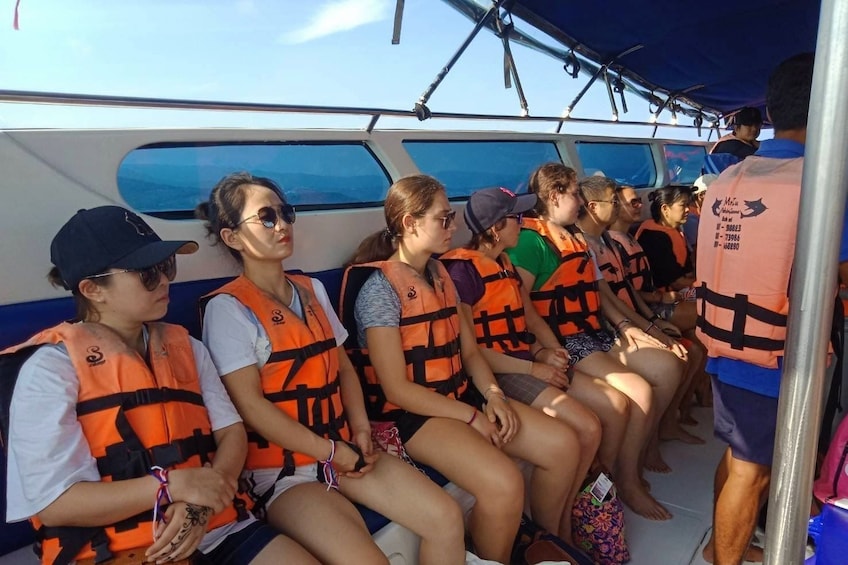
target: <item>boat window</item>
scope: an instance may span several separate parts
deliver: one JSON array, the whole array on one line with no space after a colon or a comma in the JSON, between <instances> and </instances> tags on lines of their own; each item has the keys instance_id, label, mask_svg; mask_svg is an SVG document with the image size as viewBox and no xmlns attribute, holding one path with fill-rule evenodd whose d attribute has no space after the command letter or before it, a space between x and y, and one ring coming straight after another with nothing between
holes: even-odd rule
<instances>
[{"instance_id":1,"label":"boat window","mask_svg":"<svg viewBox=\"0 0 848 565\"><path fill-rule=\"evenodd\" d=\"M576 141L575 146L585 174L592 175L597 173L613 179L618 183L638 188L654 186L656 181L657 175L656 167L649 144L604 142L594 142Z\"/></svg>"},{"instance_id":2,"label":"boat window","mask_svg":"<svg viewBox=\"0 0 848 565\"><path fill-rule=\"evenodd\" d=\"M144 146L129 153L119 166L117 180L120 193L130 206L141 212L165 218L178 219L190 218L198 203L207 199L210 191L221 178L234 172L247 171L256 176L268 177L280 184L290 202L300 210L308 210L359 207L382 203L390 184L389 175L366 146L361 143L227 143L175 144L170 143Z\"/></svg>"},{"instance_id":3,"label":"boat window","mask_svg":"<svg viewBox=\"0 0 848 565\"><path fill-rule=\"evenodd\" d=\"M534 169L547 162L563 162L553 141L420 141L404 140L403 145L421 172L435 177L445 185L449 199L465 198L478 189L496 186L504 187L516 192L526 192L527 180Z\"/></svg>"},{"instance_id":4,"label":"boat window","mask_svg":"<svg viewBox=\"0 0 848 565\"><path fill-rule=\"evenodd\" d=\"M706 153L706 148L701 145L667 144L663 146L669 173L669 178L670 182L678 184L691 184L701 175L701 171Z\"/></svg>"}]
</instances>

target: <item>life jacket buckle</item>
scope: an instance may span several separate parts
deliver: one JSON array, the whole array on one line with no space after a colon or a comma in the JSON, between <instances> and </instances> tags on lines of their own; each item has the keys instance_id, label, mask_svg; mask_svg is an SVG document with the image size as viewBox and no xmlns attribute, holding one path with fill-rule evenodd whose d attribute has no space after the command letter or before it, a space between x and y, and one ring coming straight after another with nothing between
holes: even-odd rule
<instances>
[{"instance_id":1,"label":"life jacket buckle","mask_svg":"<svg viewBox=\"0 0 848 565\"><path fill-rule=\"evenodd\" d=\"M184 461L179 446L173 443L160 445L155 446L150 450L152 458L154 464L164 468L170 468Z\"/></svg>"}]
</instances>

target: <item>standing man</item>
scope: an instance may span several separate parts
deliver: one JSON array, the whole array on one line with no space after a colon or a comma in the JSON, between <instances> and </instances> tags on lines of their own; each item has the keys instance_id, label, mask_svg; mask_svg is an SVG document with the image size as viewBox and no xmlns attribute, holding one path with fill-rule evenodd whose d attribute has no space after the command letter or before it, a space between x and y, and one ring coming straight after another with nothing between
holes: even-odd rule
<instances>
[{"instance_id":1,"label":"standing man","mask_svg":"<svg viewBox=\"0 0 848 565\"><path fill-rule=\"evenodd\" d=\"M733 132L720 138L712 148L709 155L705 156L704 173L718 174L728 167L754 154L759 149L760 143L757 139L760 133L763 121L760 110L752 107L744 107L733 116Z\"/></svg>"},{"instance_id":2,"label":"standing man","mask_svg":"<svg viewBox=\"0 0 848 565\"><path fill-rule=\"evenodd\" d=\"M781 63L769 78L766 107L774 127L774 139L764 141L756 153L723 173L710 185L698 231L698 335L708 352L707 372L713 376L715 435L730 444L716 470L712 538L704 550L704 560L723 565L762 559L762 549L749 547L759 510L768 494L788 310L788 289L796 238L808 112L814 60L812 54L799 54Z\"/></svg>"}]
</instances>

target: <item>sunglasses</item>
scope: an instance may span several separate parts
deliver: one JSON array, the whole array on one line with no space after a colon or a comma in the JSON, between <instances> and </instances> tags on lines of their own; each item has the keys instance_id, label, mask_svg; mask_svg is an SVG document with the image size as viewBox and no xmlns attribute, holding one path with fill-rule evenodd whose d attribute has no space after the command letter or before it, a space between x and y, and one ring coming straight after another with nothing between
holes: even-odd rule
<instances>
[{"instance_id":1,"label":"sunglasses","mask_svg":"<svg viewBox=\"0 0 848 565\"><path fill-rule=\"evenodd\" d=\"M141 269L126 269L93 275L85 278L92 279L110 276L123 273L138 273L143 286L146 290L151 291L155 290L159 285L161 274L164 274L169 282L175 279L177 271L175 255L171 255L169 258L155 265Z\"/></svg>"},{"instance_id":2,"label":"sunglasses","mask_svg":"<svg viewBox=\"0 0 848 565\"><path fill-rule=\"evenodd\" d=\"M588 202L604 203L608 203L612 204L613 207L617 207L620 205L620 201L617 199L613 199L611 200L591 200Z\"/></svg>"},{"instance_id":3,"label":"sunglasses","mask_svg":"<svg viewBox=\"0 0 848 565\"><path fill-rule=\"evenodd\" d=\"M455 220L456 216L456 210L452 210L445 215L446 216L436 218L437 220L441 220L443 229L448 230Z\"/></svg>"},{"instance_id":4,"label":"sunglasses","mask_svg":"<svg viewBox=\"0 0 848 565\"><path fill-rule=\"evenodd\" d=\"M267 206L259 208L256 214L251 215L237 223L236 227L241 225L254 218L257 218L263 226L268 229L274 229L281 218L288 225L294 225L296 218L295 208L291 205L287 203L279 206Z\"/></svg>"},{"instance_id":5,"label":"sunglasses","mask_svg":"<svg viewBox=\"0 0 848 565\"><path fill-rule=\"evenodd\" d=\"M521 223L523 218L523 214L510 214L505 216L505 218L514 218L519 224Z\"/></svg>"}]
</instances>

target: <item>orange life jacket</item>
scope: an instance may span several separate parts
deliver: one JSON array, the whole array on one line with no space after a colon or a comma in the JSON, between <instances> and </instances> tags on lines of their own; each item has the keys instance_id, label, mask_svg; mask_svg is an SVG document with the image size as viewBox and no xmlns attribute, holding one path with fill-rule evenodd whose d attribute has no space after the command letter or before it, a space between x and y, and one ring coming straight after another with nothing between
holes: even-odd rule
<instances>
[{"instance_id":1,"label":"orange life jacket","mask_svg":"<svg viewBox=\"0 0 848 565\"><path fill-rule=\"evenodd\" d=\"M430 260L426 268L432 281L431 285L409 265L400 261L384 261L353 265L347 268L343 279L341 306L342 318L347 325L353 322L355 301L362 286L375 270L380 269L397 294L401 304L399 328L406 365L408 380L451 398L458 399L467 389L467 377L463 369L460 353L460 325L456 290L444 266L438 261ZM402 408L387 401L375 371L368 358L368 349L353 346L347 350L362 382L367 409L371 420L394 421L403 412Z\"/></svg>"},{"instance_id":2,"label":"orange life jacket","mask_svg":"<svg viewBox=\"0 0 848 565\"><path fill-rule=\"evenodd\" d=\"M756 156L747 157L736 167L726 170L710 187L709 202L705 202L699 227L698 266L698 321L697 334L711 357L723 357L745 361L762 367L777 368L778 357L783 355L788 309L788 289L797 232L797 211L799 205L803 158L775 160Z\"/></svg>"},{"instance_id":3,"label":"orange life jacket","mask_svg":"<svg viewBox=\"0 0 848 565\"><path fill-rule=\"evenodd\" d=\"M575 234L569 233L562 236L556 236L550 233L545 222L535 218L525 218L522 223L522 229L530 229L540 234L551 248L560 258L560 266L539 289L530 292L530 297L537 311L547 323L560 341L566 336L584 332L592 332L600 329L600 294L591 257L586 244Z\"/></svg>"},{"instance_id":4,"label":"orange life jacket","mask_svg":"<svg viewBox=\"0 0 848 565\"><path fill-rule=\"evenodd\" d=\"M635 236L637 240L644 231L655 231L663 233L668 237L671 243L674 256L676 263L682 268L686 267L689 251L685 238L682 230L665 226L656 222L652 218L642 222L637 231Z\"/></svg>"},{"instance_id":5,"label":"orange life jacket","mask_svg":"<svg viewBox=\"0 0 848 565\"><path fill-rule=\"evenodd\" d=\"M520 290L521 279L505 252L501 254L496 261L479 251L458 248L441 255L440 260L446 264L452 261L466 261L471 263L479 275L485 287L484 295L476 304L472 305L477 342L484 347L497 350L502 353L511 353L528 351L535 338L527 329L522 298Z\"/></svg>"},{"instance_id":6,"label":"orange life jacket","mask_svg":"<svg viewBox=\"0 0 848 565\"><path fill-rule=\"evenodd\" d=\"M229 294L251 310L267 333L272 351L268 360L260 370L261 383L264 397L287 415L320 436L336 440L348 440L350 435L342 403L340 388L338 351L333 329L313 292L310 277L287 274L301 300L304 318L298 316L287 307L258 288L243 274L204 298L204 300L219 294ZM254 430L248 428L248 451L245 469L282 468L293 473L295 467L312 463L316 458L272 443Z\"/></svg>"},{"instance_id":7,"label":"orange life jacket","mask_svg":"<svg viewBox=\"0 0 848 565\"><path fill-rule=\"evenodd\" d=\"M183 327L161 323L148 324L149 337L147 362L108 327L95 323L63 323L39 333L24 343L1 352L5 356L46 344L64 344L79 381L77 417L103 481L108 482L146 476L154 464L167 469L195 468L211 461L216 448L207 411L203 401L197 369L188 332ZM151 511L146 511L113 525L96 528L68 527L46 527L35 516L31 520L37 532L37 547L43 563L68 562L74 559L105 558L113 552L146 548L153 544ZM236 498L234 504L209 520L207 530L247 517L244 500Z\"/></svg>"},{"instance_id":8,"label":"orange life jacket","mask_svg":"<svg viewBox=\"0 0 848 565\"><path fill-rule=\"evenodd\" d=\"M626 279L626 275L623 263L618 255L611 247L612 243L603 233L599 239L587 238L590 247L595 255L598 267L611 289L619 299L635 310L635 301L631 293L633 292Z\"/></svg>"},{"instance_id":9,"label":"orange life jacket","mask_svg":"<svg viewBox=\"0 0 848 565\"><path fill-rule=\"evenodd\" d=\"M621 262L625 273L625 277L630 286L637 291L649 290L652 277L649 262L643 248L632 236L625 232L608 230L605 234L613 244L609 247L614 250Z\"/></svg>"}]
</instances>

